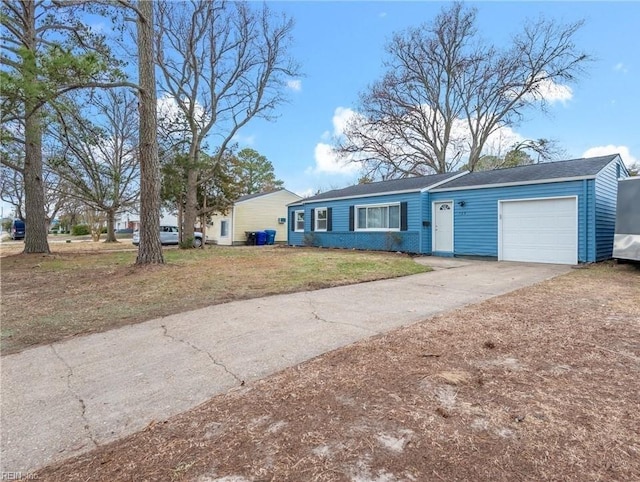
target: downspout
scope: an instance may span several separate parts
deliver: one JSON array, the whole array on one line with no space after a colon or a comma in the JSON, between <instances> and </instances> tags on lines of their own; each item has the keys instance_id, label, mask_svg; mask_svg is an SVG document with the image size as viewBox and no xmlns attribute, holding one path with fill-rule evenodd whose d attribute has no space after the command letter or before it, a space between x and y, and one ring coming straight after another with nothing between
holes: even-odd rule
<instances>
[{"instance_id":1,"label":"downspout","mask_svg":"<svg viewBox=\"0 0 640 482\"><path fill-rule=\"evenodd\" d=\"M429 204L426 202L429 198L429 193L425 191L424 195L424 199L421 199L420 207L419 228L418 226L419 240L419 248L420 254L425 254L425 251L423 243L423 234L425 227L423 226L424 216L424 210L425 204Z\"/></svg>"},{"instance_id":2,"label":"downspout","mask_svg":"<svg viewBox=\"0 0 640 482\"><path fill-rule=\"evenodd\" d=\"M588 191L588 180L584 179L583 182L583 186L584 218L584 225L585 227L583 247L584 251L584 258L583 262L588 262L589 228L589 219L588 212L589 214ZM578 261L580 264L580 256L578 256ZM578 230L580 224L578 219Z\"/></svg>"}]
</instances>

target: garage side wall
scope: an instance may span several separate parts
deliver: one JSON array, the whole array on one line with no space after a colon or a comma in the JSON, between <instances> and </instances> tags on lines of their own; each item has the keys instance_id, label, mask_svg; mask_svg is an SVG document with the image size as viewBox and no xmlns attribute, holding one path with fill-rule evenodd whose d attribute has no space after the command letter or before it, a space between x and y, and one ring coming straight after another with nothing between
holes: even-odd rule
<instances>
[{"instance_id":1,"label":"garage side wall","mask_svg":"<svg viewBox=\"0 0 640 482\"><path fill-rule=\"evenodd\" d=\"M596 260L600 261L612 258L613 242L615 231L616 207L617 197L618 179L626 177L625 169L620 165L620 161L616 160L603 169L598 175L595 180L595 238Z\"/></svg>"},{"instance_id":2,"label":"garage side wall","mask_svg":"<svg viewBox=\"0 0 640 482\"><path fill-rule=\"evenodd\" d=\"M593 216L595 212L594 195L594 180L578 180L554 183L499 187L430 193L428 200L429 205L436 201L452 200L454 204L454 256L475 256L498 257L498 200L507 200L577 196L578 204L578 262L595 261L595 233ZM425 214L432 223L430 205L425 207Z\"/></svg>"}]
</instances>

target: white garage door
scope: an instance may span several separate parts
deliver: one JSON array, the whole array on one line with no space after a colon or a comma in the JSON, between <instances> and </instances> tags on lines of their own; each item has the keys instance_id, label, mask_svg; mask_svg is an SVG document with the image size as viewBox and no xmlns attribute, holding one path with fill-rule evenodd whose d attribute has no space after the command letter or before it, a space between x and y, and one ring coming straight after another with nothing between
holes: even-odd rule
<instances>
[{"instance_id":1,"label":"white garage door","mask_svg":"<svg viewBox=\"0 0 640 482\"><path fill-rule=\"evenodd\" d=\"M499 260L565 264L577 264L577 217L576 198L560 198L554 199L507 201L500 201L500 235Z\"/></svg>"}]
</instances>

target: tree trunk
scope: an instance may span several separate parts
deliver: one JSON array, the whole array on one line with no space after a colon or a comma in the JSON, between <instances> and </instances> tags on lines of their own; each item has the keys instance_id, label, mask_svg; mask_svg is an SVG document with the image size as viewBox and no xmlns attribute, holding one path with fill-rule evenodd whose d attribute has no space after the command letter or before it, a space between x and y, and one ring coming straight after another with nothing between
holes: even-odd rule
<instances>
[{"instance_id":1,"label":"tree trunk","mask_svg":"<svg viewBox=\"0 0 640 482\"><path fill-rule=\"evenodd\" d=\"M193 247L194 229L197 219L198 204L197 193L198 170L194 168L189 168L187 175L186 200L183 221L183 241L181 246L184 248L189 248Z\"/></svg>"},{"instance_id":2,"label":"tree trunk","mask_svg":"<svg viewBox=\"0 0 640 482\"><path fill-rule=\"evenodd\" d=\"M203 199L203 212L200 217L200 230L202 233L202 241L201 248L203 249L205 248L206 240L207 223L206 222L208 217L207 210L207 195L206 186L203 189L204 194Z\"/></svg>"},{"instance_id":3,"label":"tree trunk","mask_svg":"<svg viewBox=\"0 0 640 482\"><path fill-rule=\"evenodd\" d=\"M24 177L25 209L25 244L24 253L50 253L47 237L47 231L43 179L42 150L42 133L40 113L40 109L33 109L38 99L33 99L27 94L25 102L25 154ZM25 46L31 55L24 55L23 74L27 88L37 96L37 85L35 53L36 49L35 2L26 2L25 11L26 34L25 38L30 45Z\"/></svg>"},{"instance_id":4,"label":"tree trunk","mask_svg":"<svg viewBox=\"0 0 640 482\"><path fill-rule=\"evenodd\" d=\"M182 243L183 239L183 228L182 230L183 222L183 216L184 208L183 210L184 201L182 195L181 195L178 200L177 211L177 219L179 230L179 243Z\"/></svg>"},{"instance_id":5,"label":"tree trunk","mask_svg":"<svg viewBox=\"0 0 640 482\"><path fill-rule=\"evenodd\" d=\"M110 209L107 213L107 235L105 241L107 243L118 242L115 235L115 211Z\"/></svg>"},{"instance_id":6,"label":"tree trunk","mask_svg":"<svg viewBox=\"0 0 640 482\"><path fill-rule=\"evenodd\" d=\"M137 23L138 45L139 80L140 89L139 94L140 127L139 134L139 153L141 186L140 201L140 242L136 264L163 264L164 260L160 238L160 191L161 185L159 156L157 138L157 103L153 38L154 34L153 9L153 2L146 0L142 0L138 2L139 15Z\"/></svg>"}]
</instances>

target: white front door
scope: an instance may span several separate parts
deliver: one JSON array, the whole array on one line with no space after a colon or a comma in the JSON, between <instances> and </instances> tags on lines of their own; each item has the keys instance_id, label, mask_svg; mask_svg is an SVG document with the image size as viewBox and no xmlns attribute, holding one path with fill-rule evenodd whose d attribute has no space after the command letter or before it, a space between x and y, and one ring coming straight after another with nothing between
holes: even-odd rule
<instances>
[{"instance_id":1,"label":"white front door","mask_svg":"<svg viewBox=\"0 0 640 482\"><path fill-rule=\"evenodd\" d=\"M443 202L434 202L433 207L433 252L453 252L453 204L450 200Z\"/></svg>"}]
</instances>

